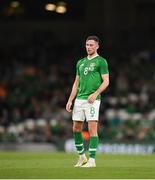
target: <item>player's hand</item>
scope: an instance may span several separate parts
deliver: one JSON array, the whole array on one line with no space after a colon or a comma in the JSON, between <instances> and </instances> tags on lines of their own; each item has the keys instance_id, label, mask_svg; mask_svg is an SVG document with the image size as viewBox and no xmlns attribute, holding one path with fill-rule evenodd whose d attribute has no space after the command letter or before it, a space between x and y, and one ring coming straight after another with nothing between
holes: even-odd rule
<instances>
[{"instance_id":1,"label":"player's hand","mask_svg":"<svg viewBox=\"0 0 155 180\"><path fill-rule=\"evenodd\" d=\"M71 111L72 102L70 101L68 101L66 105L66 108L67 112L71 112L72 110Z\"/></svg>"},{"instance_id":2,"label":"player's hand","mask_svg":"<svg viewBox=\"0 0 155 180\"><path fill-rule=\"evenodd\" d=\"M89 94L88 101L89 103L93 103L96 99L98 95L96 92L94 93L90 95Z\"/></svg>"}]
</instances>

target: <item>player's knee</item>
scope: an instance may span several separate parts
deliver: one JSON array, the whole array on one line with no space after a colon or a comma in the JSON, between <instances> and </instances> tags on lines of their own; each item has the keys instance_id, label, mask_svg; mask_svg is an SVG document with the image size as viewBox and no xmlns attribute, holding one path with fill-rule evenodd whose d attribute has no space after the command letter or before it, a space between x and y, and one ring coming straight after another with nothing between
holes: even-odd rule
<instances>
[{"instance_id":1,"label":"player's knee","mask_svg":"<svg viewBox=\"0 0 155 180\"><path fill-rule=\"evenodd\" d=\"M80 132L81 131L81 127L80 127L76 125L74 125L73 128L73 132Z\"/></svg>"},{"instance_id":2,"label":"player's knee","mask_svg":"<svg viewBox=\"0 0 155 180\"><path fill-rule=\"evenodd\" d=\"M97 136L97 130L92 128L90 129L89 130L89 135L92 136Z\"/></svg>"}]
</instances>

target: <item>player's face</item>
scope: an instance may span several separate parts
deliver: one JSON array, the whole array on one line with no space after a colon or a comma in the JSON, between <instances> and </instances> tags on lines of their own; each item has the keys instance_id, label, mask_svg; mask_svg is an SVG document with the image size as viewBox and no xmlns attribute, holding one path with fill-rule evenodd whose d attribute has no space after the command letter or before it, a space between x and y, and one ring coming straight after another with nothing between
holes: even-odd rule
<instances>
[{"instance_id":1,"label":"player's face","mask_svg":"<svg viewBox=\"0 0 155 180\"><path fill-rule=\"evenodd\" d=\"M96 50L100 47L99 46L98 42L97 42L93 40L90 40L86 41L86 48L87 54L91 56L92 55L93 55L98 51Z\"/></svg>"}]
</instances>

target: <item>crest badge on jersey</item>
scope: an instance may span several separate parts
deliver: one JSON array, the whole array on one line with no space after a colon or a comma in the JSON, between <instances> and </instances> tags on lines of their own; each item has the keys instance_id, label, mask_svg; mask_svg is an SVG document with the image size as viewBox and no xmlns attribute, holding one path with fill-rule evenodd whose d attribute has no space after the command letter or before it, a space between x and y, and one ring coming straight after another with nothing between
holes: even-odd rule
<instances>
[{"instance_id":1,"label":"crest badge on jersey","mask_svg":"<svg viewBox=\"0 0 155 180\"><path fill-rule=\"evenodd\" d=\"M92 71L93 71L96 64L94 63L90 63L89 70Z\"/></svg>"}]
</instances>

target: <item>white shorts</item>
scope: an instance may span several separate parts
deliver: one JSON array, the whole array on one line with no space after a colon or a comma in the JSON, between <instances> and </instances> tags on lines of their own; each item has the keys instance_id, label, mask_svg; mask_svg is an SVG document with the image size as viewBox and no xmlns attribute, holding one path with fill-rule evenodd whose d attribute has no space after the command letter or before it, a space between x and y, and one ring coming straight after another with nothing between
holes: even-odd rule
<instances>
[{"instance_id":1,"label":"white shorts","mask_svg":"<svg viewBox=\"0 0 155 180\"><path fill-rule=\"evenodd\" d=\"M86 121L90 121L93 120L98 121L99 116L100 100L95 100L94 103L89 103L88 100L86 100L76 99L74 103L73 111L72 116L73 122L74 120L77 121L84 121L86 118Z\"/></svg>"}]
</instances>

